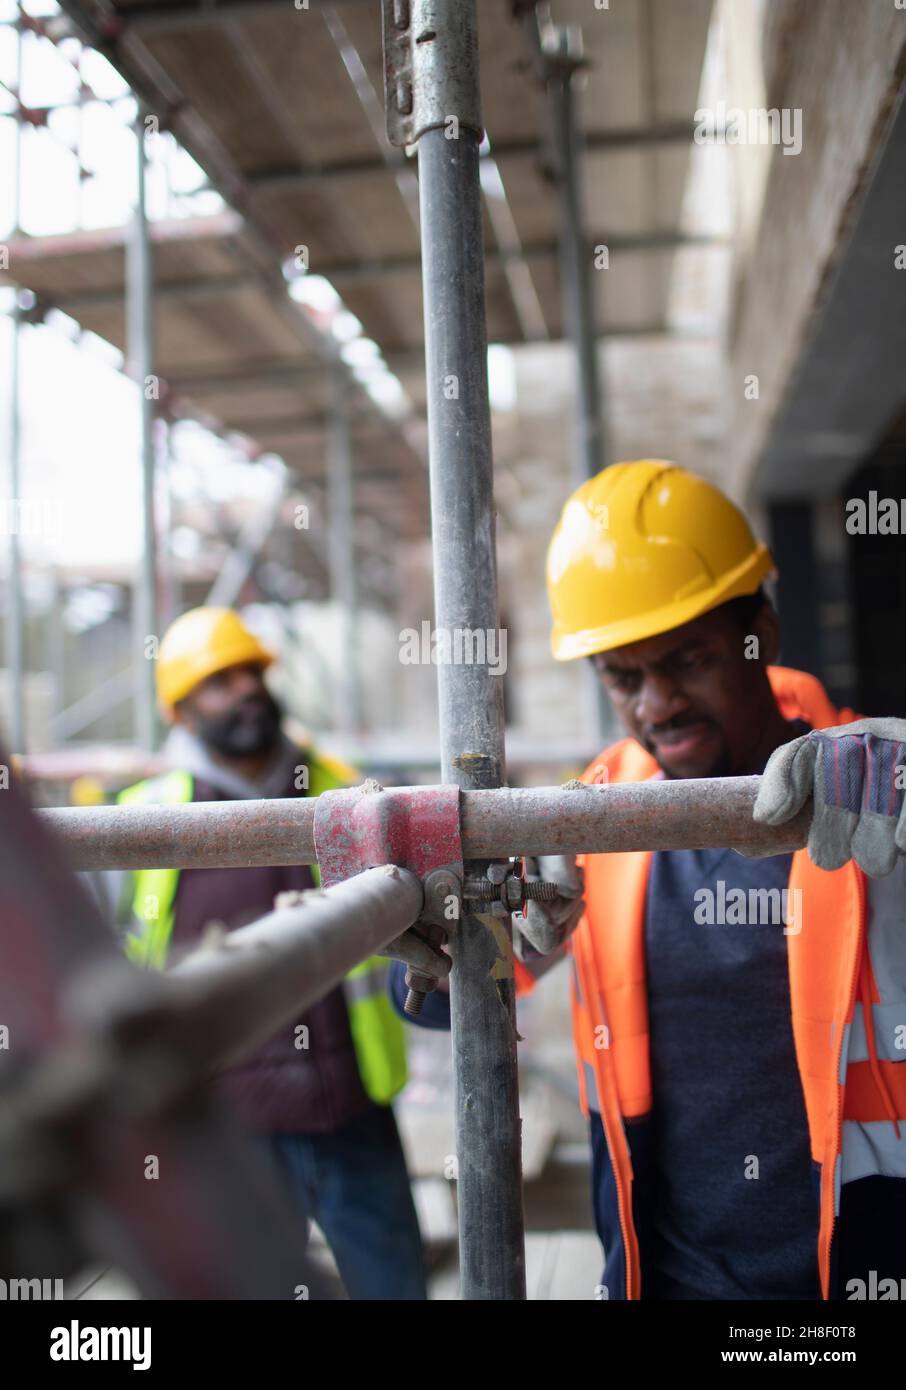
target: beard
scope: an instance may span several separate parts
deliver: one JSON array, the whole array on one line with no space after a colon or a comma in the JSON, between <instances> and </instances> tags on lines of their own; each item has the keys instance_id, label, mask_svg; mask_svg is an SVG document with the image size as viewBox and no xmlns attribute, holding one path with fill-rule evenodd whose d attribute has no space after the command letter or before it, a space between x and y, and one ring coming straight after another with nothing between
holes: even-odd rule
<instances>
[{"instance_id":1,"label":"beard","mask_svg":"<svg viewBox=\"0 0 906 1390\"><path fill-rule=\"evenodd\" d=\"M217 718L198 716L197 734L205 744L223 755L231 757L259 756L275 748L280 736L282 710L269 691L262 695L245 698L225 714Z\"/></svg>"}]
</instances>

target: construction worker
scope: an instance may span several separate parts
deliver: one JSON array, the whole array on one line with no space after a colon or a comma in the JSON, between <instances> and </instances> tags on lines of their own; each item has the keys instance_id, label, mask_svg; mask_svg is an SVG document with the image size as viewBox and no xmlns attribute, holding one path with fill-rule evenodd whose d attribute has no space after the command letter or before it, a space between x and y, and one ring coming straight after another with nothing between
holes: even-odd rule
<instances>
[{"instance_id":1,"label":"construction worker","mask_svg":"<svg viewBox=\"0 0 906 1390\"><path fill-rule=\"evenodd\" d=\"M391 1101L407 1080L403 1030L386 997L386 959L375 957L353 970L344 982L252 1056L224 1074L219 1083L248 1129L262 1136L306 1210L322 1227L349 1296L358 1299L423 1299L426 1295L420 1234ZM159 703L171 729L164 751L170 771L122 792L121 803L162 803L312 795L356 781L356 773L312 748L299 748L281 729L281 709L262 678L273 658L233 610L199 607L180 616L162 638L156 670ZM271 912L278 895L315 887L317 871L299 866L237 869L154 869L137 872L131 882L132 921L126 952L138 964L159 968L199 939L211 923L233 929Z\"/></svg>"},{"instance_id":2,"label":"construction worker","mask_svg":"<svg viewBox=\"0 0 906 1390\"><path fill-rule=\"evenodd\" d=\"M539 861L541 875L562 885L559 902L531 904L527 919L516 918L523 958L515 967L523 992L560 955L572 959L572 1007L581 1099L591 1127L594 1216L606 1259L598 1297L615 1299L858 1298L906 1276L906 815L906 720L861 720L834 708L816 678L778 665L778 619L761 586L774 564L736 508L714 485L665 461L616 464L582 486L568 499L548 551L547 574L556 660L590 659L627 734L593 760L582 779L591 783L763 774L755 820L781 825L813 796L815 809L807 851L756 858L728 849L614 853ZM425 1023L443 1023L441 991L426 1002Z\"/></svg>"}]
</instances>

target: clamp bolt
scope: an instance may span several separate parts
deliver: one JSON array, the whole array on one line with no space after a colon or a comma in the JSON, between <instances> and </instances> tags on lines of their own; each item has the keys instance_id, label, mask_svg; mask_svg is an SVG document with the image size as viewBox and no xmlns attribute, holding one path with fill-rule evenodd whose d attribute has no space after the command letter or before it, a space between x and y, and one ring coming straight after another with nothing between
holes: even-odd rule
<instances>
[{"instance_id":1,"label":"clamp bolt","mask_svg":"<svg viewBox=\"0 0 906 1390\"><path fill-rule=\"evenodd\" d=\"M434 978L412 970L407 970L405 980L407 987L407 994L404 1006L404 1011L408 1017L417 1017L420 1013L426 996L436 988L437 982Z\"/></svg>"},{"instance_id":2,"label":"clamp bolt","mask_svg":"<svg viewBox=\"0 0 906 1390\"><path fill-rule=\"evenodd\" d=\"M511 911L520 910L529 900L542 901L553 901L560 895L557 884L541 880L526 880L510 874L502 883L496 883L488 877L470 876L465 879L463 891L464 900L486 905L501 902Z\"/></svg>"}]
</instances>

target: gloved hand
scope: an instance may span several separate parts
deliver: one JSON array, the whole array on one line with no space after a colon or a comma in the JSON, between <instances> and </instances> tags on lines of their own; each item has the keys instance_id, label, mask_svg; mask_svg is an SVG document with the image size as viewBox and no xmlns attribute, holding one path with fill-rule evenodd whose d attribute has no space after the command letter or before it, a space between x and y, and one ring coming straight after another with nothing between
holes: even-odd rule
<instances>
[{"instance_id":1,"label":"gloved hand","mask_svg":"<svg viewBox=\"0 0 906 1390\"><path fill-rule=\"evenodd\" d=\"M796 814L811 794L814 798L814 814L807 847L813 863L826 870L835 870L852 858L870 877L881 877L893 871L899 853L906 853L906 812L904 808L904 785L906 781L906 720L879 717L808 733L776 749L767 764L753 811L756 822L778 826Z\"/></svg>"},{"instance_id":2,"label":"gloved hand","mask_svg":"<svg viewBox=\"0 0 906 1390\"><path fill-rule=\"evenodd\" d=\"M513 918L515 930L540 954L547 955L562 945L575 929L584 913L584 877L573 856L557 856L526 857L526 878L531 881L540 879L557 885L559 896L550 902L529 900L525 918L518 914Z\"/></svg>"}]
</instances>

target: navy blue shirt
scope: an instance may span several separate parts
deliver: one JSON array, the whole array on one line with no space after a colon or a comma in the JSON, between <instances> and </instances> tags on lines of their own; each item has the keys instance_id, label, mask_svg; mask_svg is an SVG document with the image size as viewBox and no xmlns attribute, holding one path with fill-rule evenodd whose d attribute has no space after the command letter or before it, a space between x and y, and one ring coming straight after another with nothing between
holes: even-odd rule
<instances>
[{"instance_id":1,"label":"navy blue shirt","mask_svg":"<svg viewBox=\"0 0 906 1390\"><path fill-rule=\"evenodd\" d=\"M644 1280L646 1297L688 1298L809 1299L818 1297L817 1256L818 1208L811 1175L811 1159L804 1098L795 1059L791 1020L787 946L779 896L788 883L792 855L750 860L731 850L657 852L652 859L645 922L654 1126L652 1243ZM773 899L750 897L748 889L777 889ZM790 932L796 930L795 902L787 899Z\"/></svg>"}]
</instances>

